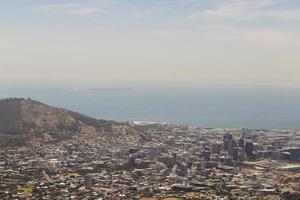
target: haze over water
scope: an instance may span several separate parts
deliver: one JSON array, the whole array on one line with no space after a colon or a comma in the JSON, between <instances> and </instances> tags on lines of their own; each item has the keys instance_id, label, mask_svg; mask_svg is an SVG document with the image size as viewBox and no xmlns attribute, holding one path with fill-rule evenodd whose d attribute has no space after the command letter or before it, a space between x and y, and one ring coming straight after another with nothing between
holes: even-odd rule
<instances>
[{"instance_id":1,"label":"haze over water","mask_svg":"<svg viewBox=\"0 0 300 200\"><path fill-rule=\"evenodd\" d=\"M30 97L48 104L73 110L98 118L121 120L153 120L208 127L300 128L300 25L300 0L168 0L78 0L74 1L64 0L25 1L12 0L0 2L0 97L18 96Z\"/></svg>"},{"instance_id":2,"label":"haze over water","mask_svg":"<svg viewBox=\"0 0 300 200\"><path fill-rule=\"evenodd\" d=\"M238 127L263 128L300 128L299 118L300 120L300 97L299 92L295 89L257 89L245 88L241 89L235 88L209 89L191 89L153 88L130 90L114 90L110 91L96 90L92 91L84 90L74 90L51 88L20 88L9 89L1 87L1 98L12 96L17 96L30 97L48 104L73 110L96 118L118 120L124 121L141 120L168 122L195 126L208 127L233 128Z\"/></svg>"}]
</instances>

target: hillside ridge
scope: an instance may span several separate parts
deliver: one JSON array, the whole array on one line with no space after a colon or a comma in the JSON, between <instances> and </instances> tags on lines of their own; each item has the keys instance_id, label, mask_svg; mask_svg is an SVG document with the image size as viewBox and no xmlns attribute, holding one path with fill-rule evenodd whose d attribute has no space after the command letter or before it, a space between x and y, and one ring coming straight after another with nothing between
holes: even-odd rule
<instances>
[{"instance_id":1,"label":"hillside ridge","mask_svg":"<svg viewBox=\"0 0 300 200\"><path fill-rule=\"evenodd\" d=\"M142 132L132 127L129 123L112 121L97 119L69 110L63 108L53 107L30 98L19 98L13 97L13 98L0 99L0 144L4 145L6 143L22 143L27 141L36 140L43 142L54 141L58 141L72 138L73 136L90 137L94 137L104 141L109 141L112 145L115 144L130 143L136 141L148 140Z\"/></svg>"}]
</instances>

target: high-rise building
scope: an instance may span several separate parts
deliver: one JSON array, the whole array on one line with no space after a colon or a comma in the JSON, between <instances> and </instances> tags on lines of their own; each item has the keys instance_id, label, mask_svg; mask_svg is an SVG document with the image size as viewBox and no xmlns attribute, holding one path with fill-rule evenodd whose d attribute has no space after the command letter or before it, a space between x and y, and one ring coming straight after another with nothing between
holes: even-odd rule
<instances>
[{"instance_id":1,"label":"high-rise building","mask_svg":"<svg viewBox=\"0 0 300 200\"><path fill-rule=\"evenodd\" d=\"M228 154L232 156L233 150L233 140L228 140Z\"/></svg>"},{"instance_id":2,"label":"high-rise building","mask_svg":"<svg viewBox=\"0 0 300 200\"><path fill-rule=\"evenodd\" d=\"M215 142L211 144L211 146L210 150L212 154L218 154L219 155L220 154L220 150L221 146L220 143Z\"/></svg>"},{"instance_id":3,"label":"high-rise building","mask_svg":"<svg viewBox=\"0 0 300 200\"><path fill-rule=\"evenodd\" d=\"M252 142L246 142L245 149L246 154L248 158L249 159L253 159L254 156L253 153L254 146Z\"/></svg>"},{"instance_id":4,"label":"high-rise building","mask_svg":"<svg viewBox=\"0 0 300 200\"><path fill-rule=\"evenodd\" d=\"M244 148L245 142L244 141L244 137L242 136L239 140L239 147Z\"/></svg>"},{"instance_id":5,"label":"high-rise building","mask_svg":"<svg viewBox=\"0 0 300 200\"><path fill-rule=\"evenodd\" d=\"M223 147L224 151L228 151L228 140L226 139L227 140L223 140Z\"/></svg>"},{"instance_id":6,"label":"high-rise building","mask_svg":"<svg viewBox=\"0 0 300 200\"><path fill-rule=\"evenodd\" d=\"M241 148L237 147L234 147L233 149L232 156L234 161L238 161L239 159L239 149Z\"/></svg>"},{"instance_id":7,"label":"high-rise building","mask_svg":"<svg viewBox=\"0 0 300 200\"><path fill-rule=\"evenodd\" d=\"M294 148L290 148L286 150L289 152L290 152L290 158L292 161L296 161L299 162L300 160L300 148L296 148L298 147Z\"/></svg>"},{"instance_id":8,"label":"high-rise building","mask_svg":"<svg viewBox=\"0 0 300 200\"><path fill-rule=\"evenodd\" d=\"M228 150L228 146L229 140L230 142L233 138L231 134L229 133L227 133L223 135L223 148L226 152Z\"/></svg>"},{"instance_id":9,"label":"high-rise building","mask_svg":"<svg viewBox=\"0 0 300 200\"><path fill-rule=\"evenodd\" d=\"M233 148L237 147L237 144L235 140L228 140L228 154L232 156L233 156Z\"/></svg>"}]
</instances>

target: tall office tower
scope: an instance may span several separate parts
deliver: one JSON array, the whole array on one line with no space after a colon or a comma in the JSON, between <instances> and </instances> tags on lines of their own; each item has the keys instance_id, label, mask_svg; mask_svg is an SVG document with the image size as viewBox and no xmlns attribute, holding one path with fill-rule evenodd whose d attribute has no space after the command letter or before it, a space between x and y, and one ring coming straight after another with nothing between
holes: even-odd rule
<instances>
[{"instance_id":1,"label":"tall office tower","mask_svg":"<svg viewBox=\"0 0 300 200\"><path fill-rule=\"evenodd\" d=\"M245 149L246 154L248 158L249 159L253 159L253 155L254 157L253 152L254 146L252 142L246 142Z\"/></svg>"},{"instance_id":2,"label":"tall office tower","mask_svg":"<svg viewBox=\"0 0 300 200\"><path fill-rule=\"evenodd\" d=\"M239 140L239 147L244 148L245 143L243 135Z\"/></svg>"},{"instance_id":3,"label":"tall office tower","mask_svg":"<svg viewBox=\"0 0 300 200\"><path fill-rule=\"evenodd\" d=\"M223 147L224 151L228 151L228 140L226 139L227 140L223 140Z\"/></svg>"},{"instance_id":4,"label":"tall office tower","mask_svg":"<svg viewBox=\"0 0 300 200\"><path fill-rule=\"evenodd\" d=\"M233 152L233 140L228 140L228 154L232 156Z\"/></svg>"},{"instance_id":5,"label":"tall office tower","mask_svg":"<svg viewBox=\"0 0 300 200\"><path fill-rule=\"evenodd\" d=\"M233 156L233 149L238 146L237 145L237 144L235 140L228 140L228 154L232 156Z\"/></svg>"},{"instance_id":6,"label":"tall office tower","mask_svg":"<svg viewBox=\"0 0 300 200\"><path fill-rule=\"evenodd\" d=\"M234 147L238 147L236 140L232 140L232 146Z\"/></svg>"},{"instance_id":7,"label":"tall office tower","mask_svg":"<svg viewBox=\"0 0 300 200\"><path fill-rule=\"evenodd\" d=\"M210 150L212 154L218 154L219 155L220 154L220 150L221 146L220 143L216 142L215 142L211 144L211 146Z\"/></svg>"},{"instance_id":8,"label":"tall office tower","mask_svg":"<svg viewBox=\"0 0 300 200\"><path fill-rule=\"evenodd\" d=\"M232 136L230 133L227 133L223 135L223 148L226 152L228 149L228 144L229 142L227 141L231 141L233 137Z\"/></svg>"},{"instance_id":9,"label":"tall office tower","mask_svg":"<svg viewBox=\"0 0 300 200\"><path fill-rule=\"evenodd\" d=\"M234 147L233 149L232 156L234 161L238 161L239 159L239 152L240 148L238 147Z\"/></svg>"},{"instance_id":10,"label":"tall office tower","mask_svg":"<svg viewBox=\"0 0 300 200\"><path fill-rule=\"evenodd\" d=\"M299 162L300 160L300 148L296 147L294 148L290 148L286 150L290 153L290 160Z\"/></svg>"}]
</instances>

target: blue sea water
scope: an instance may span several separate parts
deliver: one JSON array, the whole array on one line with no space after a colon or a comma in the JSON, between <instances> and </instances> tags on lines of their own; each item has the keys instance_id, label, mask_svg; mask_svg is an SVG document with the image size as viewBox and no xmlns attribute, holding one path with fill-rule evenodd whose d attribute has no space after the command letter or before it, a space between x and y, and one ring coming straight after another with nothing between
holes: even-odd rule
<instances>
[{"instance_id":1,"label":"blue sea water","mask_svg":"<svg viewBox=\"0 0 300 200\"><path fill-rule=\"evenodd\" d=\"M23 87L15 88L0 87L1 98L14 96L21 97L30 97L34 99L54 106L66 108L94 117L104 119L110 119L124 121L140 120L159 121L205 127L231 128L238 127L265 128L300 128L300 94L298 90L278 89L225 88L205 89L182 89L155 88L127 91L70 91L65 88L21 88Z\"/></svg>"}]
</instances>

